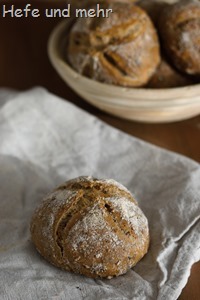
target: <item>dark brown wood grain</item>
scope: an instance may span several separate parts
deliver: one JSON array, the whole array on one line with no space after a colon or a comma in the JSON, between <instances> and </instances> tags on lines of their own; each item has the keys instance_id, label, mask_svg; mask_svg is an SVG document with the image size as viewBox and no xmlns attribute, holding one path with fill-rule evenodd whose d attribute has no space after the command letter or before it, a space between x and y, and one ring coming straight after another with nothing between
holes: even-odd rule
<instances>
[{"instance_id":1,"label":"dark brown wood grain","mask_svg":"<svg viewBox=\"0 0 200 300\"><path fill-rule=\"evenodd\" d=\"M162 147L184 155L199 162L200 162L200 116L191 119L186 121L166 124L145 124L123 120L100 111L85 102L68 87L64 83L57 74L52 67L47 56L47 43L49 35L53 28L61 20L58 18L48 18L42 17L34 19L30 17L26 18L13 18L0 16L0 87L9 87L21 90L28 89L37 85L45 87L51 92L56 94L74 103L80 107L98 117L107 123L125 132ZM189 280L179 299L182 300L195 300L200 299L200 287L199 283L200 273L200 262L193 266ZM65 1L32 1L33 6L42 10L47 7L65 7ZM19 7L24 5L25 1L12 1ZM9 0L3 3L11 3Z\"/></svg>"}]
</instances>

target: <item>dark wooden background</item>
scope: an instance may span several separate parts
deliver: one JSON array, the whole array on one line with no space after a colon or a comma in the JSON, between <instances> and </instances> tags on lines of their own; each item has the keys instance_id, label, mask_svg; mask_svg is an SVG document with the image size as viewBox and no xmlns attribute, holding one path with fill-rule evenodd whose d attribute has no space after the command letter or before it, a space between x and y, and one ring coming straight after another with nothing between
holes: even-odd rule
<instances>
[{"instance_id":1,"label":"dark wooden background","mask_svg":"<svg viewBox=\"0 0 200 300\"><path fill-rule=\"evenodd\" d=\"M0 19L0 87L9 87L21 90L28 89L34 86L39 85L45 87L51 92L56 94L74 103L80 107L96 116L107 123L127 133L164 148L177 152L197 161L200 162L200 116L184 121L166 124L145 124L123 120L100 111L85 102L70 89L59 77L52 67L47 56L47 41L50 33L54 27L60 20L59 18L46 18L42 17L38 18L13 18L9 17L3 18L1 14ZM200 262L193 266L189 281L182 293L180 300L195 300L200 299L200 286L199 282L200 276ZM65 7L64 1L47 1L31 1L33 8L38 8L42 11L44 8ZM24 7L27 1L13 1L13 3L9 1L1 2L1 9L3 4L7 3L15 4L17 8Z\"/></svg>"}]
</instances>

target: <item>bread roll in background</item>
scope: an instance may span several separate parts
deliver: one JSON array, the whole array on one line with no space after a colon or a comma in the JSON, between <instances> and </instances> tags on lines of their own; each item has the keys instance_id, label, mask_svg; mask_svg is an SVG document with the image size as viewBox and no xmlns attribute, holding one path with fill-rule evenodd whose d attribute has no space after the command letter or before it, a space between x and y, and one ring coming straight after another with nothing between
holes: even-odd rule
<instances>
[{"instance_id":1,"label":"bread roll in background","mask_svg":"<svg viewBox=\"0 0 200 300\"><path fill-rule=\"evenodd\" d=\"M195 78L186 75L179 72L174 68L171 65L163 56L161 63L154 74L146 86L148 88L153 88L157 89L166 88L170 88L181 87L191 85L196 83Z\"/></svg>"},{"instance_id":2,"label":"bread roll in background","mask_svg":"<svg viewBox=\"0 0 200 300\"><path fill-rule=\"evenodd\" d=\"M125 187L113 180L100 180L90 177L78 177L63 184L56 189L45 198L34 214L31 223L31 234L32 240L40 254L47 260L54 265L63 269L94 278L109 278L120 275L125 273L137 263L147 252L149 244L149 232L147 220L136 201L131 194Z\"/></svg>"},{"instance_id":3,"label":"bread roll in background","mask_svg":"<svg viewBox=\"0 0 200 300\"><path fill-rule=\"evenodd\" d=\"M163 47L170 60L174 65L178 69L183 72L187 74L196 75L200 75L200 2L193 0L187 1L181 0L175 4L171 5L166 9L162 11L159 21L159 30Z\"/></svg>"},{"instance_id":4,"label":"bread roll in background","mask_svg":"<svg viewBox=\"0 0 200 300\"><path fill-rule=\"evenodd\" d=\"M160 51L158 38L156 30L150 18L145 11L131 3L125 3L119 2L115 3L103 3L101 7L105 9L112 9L113 11L108 18L99 17L99 18L77 18L69 34L69 45L67 51L67 58L72 67L78 72L95 80L111 84L122 86L137 87L145 85L152 76L160 62Z\"/></svg>"}]
</instances>

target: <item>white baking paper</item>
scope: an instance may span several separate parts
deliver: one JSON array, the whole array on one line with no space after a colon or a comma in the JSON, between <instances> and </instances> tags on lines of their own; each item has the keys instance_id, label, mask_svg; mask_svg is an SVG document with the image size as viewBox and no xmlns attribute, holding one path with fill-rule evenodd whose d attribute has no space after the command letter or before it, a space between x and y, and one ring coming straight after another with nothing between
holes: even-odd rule
<instances>
[{"instance_id":1,"label":"white baking paper","mask_svg":"<svg viewBox=\"0 0 200 300\"><path fill-rule=\"evenodd\" d=\"M55 300L104 299L123 300L127 299L150 300L173 300L177 299L186 283L193 263L200 259L200 168L198 163L179 155L166 151L123 133L107 125L71 104L49 93L40 87L23 93L10 92L3 89L0 93L0 299L13 300L22 299L26 300L51 299ZM47 262L39 255L30 240L29 224L32 213L45 194L62 182L81 175L91 175L101 178L112 178L124 184L135 196L149 221L151 240L149 252L137 266L124 275L111 280L95 280L60 270Z\"/></svg>"}]
</instances>

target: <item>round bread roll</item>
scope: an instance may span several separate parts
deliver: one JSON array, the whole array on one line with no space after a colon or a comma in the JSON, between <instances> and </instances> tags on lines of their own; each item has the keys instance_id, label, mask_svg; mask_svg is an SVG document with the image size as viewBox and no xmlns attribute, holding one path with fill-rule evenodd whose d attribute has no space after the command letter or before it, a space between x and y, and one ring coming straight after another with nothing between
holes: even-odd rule
<instances>
[{"instance_id":1,"label":"round bread roll","mask_svg":"<svg viewBox=\"0 0 200 300\"><path fill-rule=\"evenodd\" d=\"M77 18L70 31L67 53L67 58L72 67L78 72L95 80L115 85L135 87L145 85L153 74L160 61L159 43L157 33L152 22L146 12L132 3L118 3L102 3L101 8L114 10L108 17L82 18Z\"/></svg>"},{"instance_id":2,"label":"round bread roll","mask_svg":"<svg viewBox=\"0 0 200 300\"><path fill-rule=\"evenodd\" d=\"M159 66L154 74L146 86L148 88L156 88L154 89L168 88L181 87L191 85L196 83L194 78L189 77L189 74L188 76L179 72L174 68L168 62L165 58L163 58Z\"/></svg>"},{"instance_id":3,"label":"round bread roll","mask_svg":"<svg viewBox=\"0 0 200 300\"><path fill-rule=\"evenodd\" d=\"M129 191L125 187L113 180L100 180L90 177L81 177L68 181L60 186L47 196L34 214L31 223L31 234L32 240L40 254L52 264L63 269L94 278L111 278L125 273L132 267L146 254L149 244L149 233L147 220L137 203Z\"/></svg>"},{"instance_id":4,"label":"round bread roll","mask_svg":"<svg viewBox=\"0 0 200 300\"><path fill-rule=\"evenodd\" d=\"M197 1L193 1L180 1L179 2L169 6L168 8L164 10L160 17L159 25L159 29L164 48L167 54L177 69L188 74L200 74L200 8L200 3Z\"/></svg>"}]
</instances>

